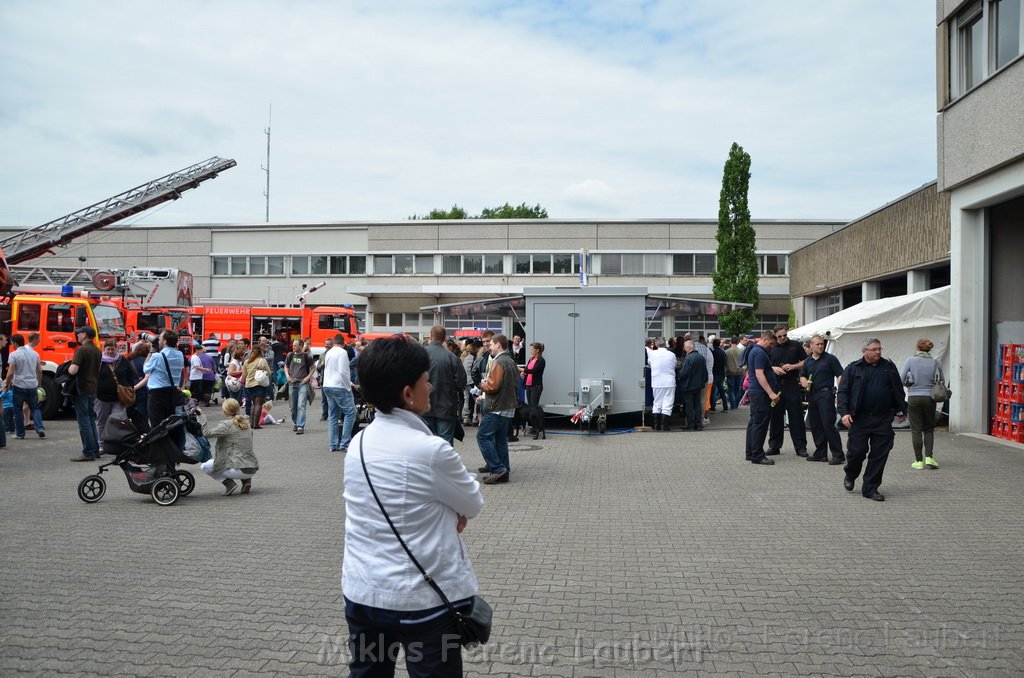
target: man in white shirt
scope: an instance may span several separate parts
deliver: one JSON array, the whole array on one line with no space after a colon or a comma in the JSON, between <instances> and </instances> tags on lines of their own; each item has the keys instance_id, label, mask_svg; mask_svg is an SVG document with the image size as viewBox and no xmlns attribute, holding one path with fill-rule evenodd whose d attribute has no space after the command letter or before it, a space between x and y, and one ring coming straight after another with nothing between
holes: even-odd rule
<instances>
[{"instance_id":1,"label":"man in white shirt","mask_svg":"<svg viewBox=\"0 0 1024 678\"><path fill-rule=\"evenodd\" d=\"M340 333L335 335L332 348L326 352L323 358L324 370L322 386L322 395L328 404L328 417L329 451L346 453L351 438L356 416L356 412L350 375L348 354L344 347L344 336ZM338 431L339 420L341 413L345 414L341 432Z\"/></svg>"},{"instance_id":2,"label":"man in white shirt","mask_svg":"<svg viewBox=\"0 0 1024 678\"><path fill-rule=\"evenodd\" d=\"M26 346L24 337L18 333L11 337L11 343L17 348L9 356L8 370L5 381L5 387L9 389L13 388L13 397L15 420L15 432L18 439L25 439L25 423L22 414L22 404L27 403L30 410L36 432L40 438L45 438L44 428L38 401L37 391L42 377L40 358L30 347Z\"/></svg>"},{"instance_id":3,"label":"man in white shirt","mask_svg":"<svg viewBox=\"0 0 1024 678\"><path fill-rule=\"evenodd\" d=\"M656 340L654 350L648 349L648 360L651 370L651 381L654 400L652 411L655 422L655 430L660 431L669 430L668 423L674 403L676 383L676 356L666 348L666 340L662 337Z\"/></svg>"}]
</instances>

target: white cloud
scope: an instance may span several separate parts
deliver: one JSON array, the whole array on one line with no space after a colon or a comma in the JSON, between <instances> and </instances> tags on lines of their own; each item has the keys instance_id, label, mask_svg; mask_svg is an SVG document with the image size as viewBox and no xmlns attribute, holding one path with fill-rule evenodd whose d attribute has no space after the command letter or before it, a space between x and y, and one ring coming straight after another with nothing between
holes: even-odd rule
<instances>
[{"instance_id":1,"label":"white cloud","mask_svg":"<svg viewBox=\"0 0 1024 678\"><path fill-rule=\"evenodd\" d=\"M8 0L0 6L0 76L5 84L0 109L0 225L35 225L212 155L234 157L240 165L173 204L141 217L147 221L262 221L267 108L272 101L271 216L282 221L397 219L457 202L471 211L504 203L541 203L553 217L714 217L722 168L733 140L752 154L751 206L754 217L855 218L935 177L934 3L824 0L765 3L732 1L549 3L545 2L291 3L181 0L172 11L154 1L89 3Z\"/></svg>"}]
</instances>

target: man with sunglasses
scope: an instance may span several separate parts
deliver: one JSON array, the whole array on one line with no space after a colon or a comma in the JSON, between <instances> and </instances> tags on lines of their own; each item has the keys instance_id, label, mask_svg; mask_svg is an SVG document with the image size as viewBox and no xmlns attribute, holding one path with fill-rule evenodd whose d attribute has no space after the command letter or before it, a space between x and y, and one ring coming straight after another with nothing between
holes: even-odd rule
<instances>
[{"instance_id":1,"label":"man with sunglasses","mask_svg":"<svg viewBox=\"0 0 1024 678\"><path fill-rule=\"evenodd\" d=\"M799 379L800 372L806 355L800 343L788 339L788 326L781 325L774 328L776 343L769 353L773 371L778 381L781 399L777 406L772 409L769 434L767 455L779 455L784 441L785 420L788 416L789 431L797 456L806 457L807 444L802 401L802 392Z\"/></svg>"}]
</instances>

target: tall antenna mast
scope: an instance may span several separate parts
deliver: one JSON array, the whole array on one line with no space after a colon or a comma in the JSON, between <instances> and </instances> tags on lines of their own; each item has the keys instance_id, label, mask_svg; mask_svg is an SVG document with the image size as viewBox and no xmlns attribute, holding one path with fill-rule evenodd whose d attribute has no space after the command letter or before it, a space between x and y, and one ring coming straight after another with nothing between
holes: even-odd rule
<instances>
[{"instance_id":1,"label":"tall antenna mast","mask_svg":"<svg viewBox=\"0 0 1024 678\"><path fill-rule=\"evenodd\" d=\"M270 185L270 159L271 137L272 104L268 106L268 124L264 131L267 138L266 165L265 167L261 165L261 169L266 173L266 187L264 193L266 205L266 212L265 221L269 223Z\"/></svg>"}]
</instances>

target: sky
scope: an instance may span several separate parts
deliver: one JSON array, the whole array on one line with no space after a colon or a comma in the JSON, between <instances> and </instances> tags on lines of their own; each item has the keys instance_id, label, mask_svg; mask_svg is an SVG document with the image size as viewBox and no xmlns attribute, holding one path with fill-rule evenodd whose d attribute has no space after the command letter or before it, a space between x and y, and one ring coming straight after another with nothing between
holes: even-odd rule
<instances>
[{"instance_id":1,"label":"sky","mask_svg":"<svg viewBox=\"0 0 1024 678\"><path fill-rule=\"evenodd\" d=\"M270 133L270 221L294 223L397 220L458 204L473 214L504 203L542 205L553 219L716 219L723 167L734 141L751 155L750 211L754 219L856 219L936 178L935 0L602 0L598 1L358 0L103 0L3 0L0 14L0 227L33 227L213 156L236 159L238 165L173 202L131 218L128 223L262 223L266 216L267 127Z\"/></svg>"}]
</instances>

